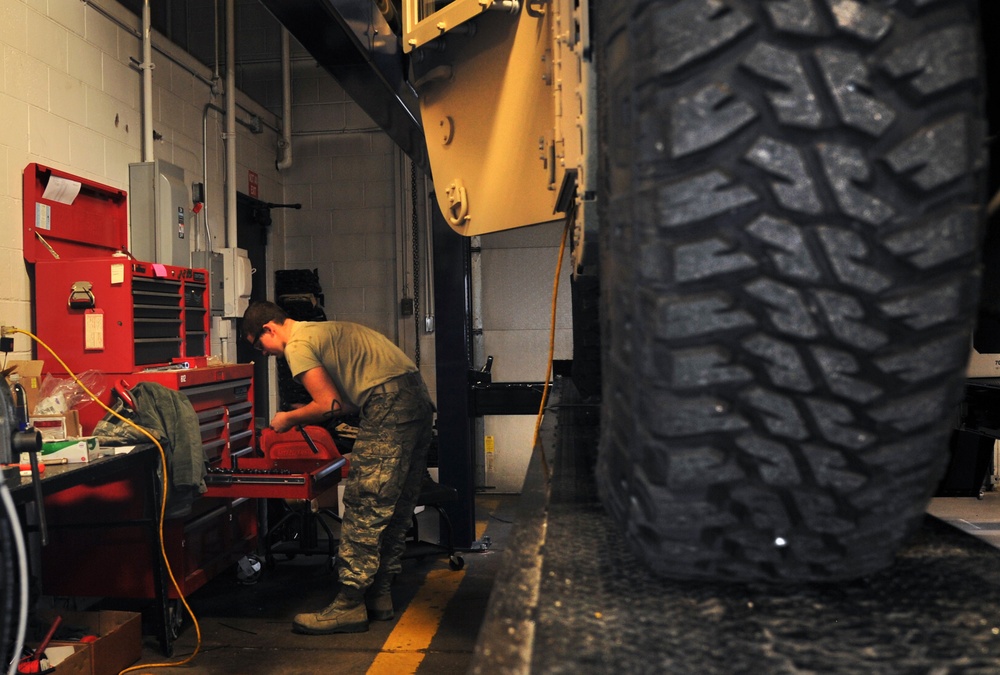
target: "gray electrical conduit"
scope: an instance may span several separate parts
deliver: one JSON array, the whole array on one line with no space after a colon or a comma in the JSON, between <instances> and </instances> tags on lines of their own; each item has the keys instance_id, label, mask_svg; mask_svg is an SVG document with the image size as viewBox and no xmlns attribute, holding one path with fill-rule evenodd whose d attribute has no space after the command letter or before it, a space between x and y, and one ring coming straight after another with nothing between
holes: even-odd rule
<instances>
[{"instance_id":1,"label":"gray electrical conduit","mask_svg":"<svg viewBox=\"0 0 1000 675\"><path fill-rule=\"evenodd\" d=\"M213 247L211 236L210 225L208 219L208 150L207 146L208 124L208 114L211 109L221 114L225 114L225 109L210 102L206 104L203 109L202 124L202 170L203 178L202 183L204 190L205 202L201 214L199 214L203 221L205 229L205 235L207 239L207 249L209 252L213 251ZM238 118L235 121L253 132L255 128L252 122Z\"/></svg>"}]
</instances>

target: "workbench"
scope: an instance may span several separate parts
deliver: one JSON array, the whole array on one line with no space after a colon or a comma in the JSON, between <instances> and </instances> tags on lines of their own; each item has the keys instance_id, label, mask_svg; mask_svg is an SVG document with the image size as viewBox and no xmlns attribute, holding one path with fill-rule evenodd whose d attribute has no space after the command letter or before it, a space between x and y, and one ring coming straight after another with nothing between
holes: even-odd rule
<instances>
[{"instance_id":1,"label":"workbench","mask_svg":"<svg viewBox=\"0 0 1000 675\"><path fill-rule=\"evenodd\" d=\"M164 653L168 655L172 652L169 630L169 611L167 587L168 578L160 549L158 533L161 493L161 482L157 474L160 458L157 449L151 444L137 446L129 453L102 457L89 463L54 465L46 465L40 476L42 495L46 497L83 486L98 487L123 476L138 477L143 489L142 516L123 521L82 521L74 523L59 523L56 528L97 528L138 527L147 537L151 559L157 562L152 565L151 576L157 610L157 635ZM8 483L12 499L20 514L22 525L26 533L39 532L40 527L35 517L28 525L28 504L36 501L36 491L31 477L20 477L18 484ZM45 556L46 550L42 547L40 555Z\"/></svg>"}]
</instances>

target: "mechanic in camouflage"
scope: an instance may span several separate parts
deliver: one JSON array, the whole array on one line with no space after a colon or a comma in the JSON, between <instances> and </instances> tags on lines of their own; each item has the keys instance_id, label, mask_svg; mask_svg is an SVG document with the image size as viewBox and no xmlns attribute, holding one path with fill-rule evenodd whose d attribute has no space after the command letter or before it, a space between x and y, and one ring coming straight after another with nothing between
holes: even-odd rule
<instances>
[{"instance_id":1,"label":"mechanic in camouflage","mask_svg":"<svg viewBox=\"0 0 1000 675\"><path fill-rule=\"evenodd\" d=\"M425 467L432 436L433 405L414 362L384 335L358 324L336 321L294 321L274 302L253 303L243 315L242 332L258 351L287 359L292 376L304 386L313 400L302 407L275 414L269 425L280 433L299 425L320 424L332 415L361 414L358 435L350 457L350 472L345 488L343 522L336 565L339 585L334 601L324 609L295 616L293 631L310 634L366 632L369 620L390 620L394 614L389 589L393 577L400 569L400 561Z\"/></svg>"}]
</instances>

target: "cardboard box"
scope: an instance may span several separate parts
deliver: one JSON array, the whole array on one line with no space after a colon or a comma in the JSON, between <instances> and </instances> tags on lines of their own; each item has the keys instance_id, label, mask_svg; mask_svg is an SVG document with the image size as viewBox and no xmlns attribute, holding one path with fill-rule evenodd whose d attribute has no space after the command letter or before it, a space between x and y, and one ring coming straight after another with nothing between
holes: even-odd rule
<instances>
[{"instance_id":1,"label":"cardboard box","mask_svg":"<svg viewBox=\"0 0 1000 675\"><path fill-rule=\"evenodd\" d=\"M48 610L43 613L52 617L56 614L62 615L62 624L67 629L77 629L88 635L93 635L97 638L85 652L91 655L90 671L91 675L115 675L140 659L142 646L141 625L141 613L109 610L87 611ZM61 675L63 671L56 670Z\"/></svg>"},{"instance_id":2,"label":"cardboard box","mask_svg":"<svg viewBox=\"0 0 1000 675\"><path fill-rule=\"evenodd\" d=\"M70 439L62 441L43 442L42 448L39 458L43 463L62 463L64 459L66 463L88 463L103 455L97 437L86 437L88 438Z\"/></svg>"},{"instance_id":3,"label":"cardboard box","mask_svg":"<svg viewBox=\"0 0 1000 675\"><path fill-rule=\"evenodd\" d=\"M81 429L79 419L79 414L76 409L65 413L57 415L39 415L31 417L31 423L41 434L44 442L59 441L81 437Z\"/></svg>"},{"instance_id":4,"label":"cardboard box","mask_svg":"<svg viewBox=\"0 0 1000 675\"><path fill-rule=\"evenodd\" d=\"M972 378L989 378L1000 377L1000 353L980 353L972 347L970 357L967 369L967 377Z\"/></svg>"},{"instance_id":5,"label":"cardboard box","mask_svg":"<svg viewBox=\"0 0 1000 675\"><path fill-rule=\"evenodd\" d=\"M19 382L25 390L28 411L29 415L33 412L38 400L38 396L42 381L42 370L45 362L41 360L15 360L8 362L7 367L13 368L12 375L9 379L12 385Z\"/></svg>"},{"instance_id":6,"label":"cardboard box","mask_svg":"<svg viewBox=\"0 0 1000 675\"><path fill-rule=\"evenodd\" d=\"M92 664L92 656L90 652L90 645L80 643L52 641L46 649L45 654L50 666L54 668L57 675L93 675ZM68 651L69 655L65 656Z\"/></svg>"}]
</instances>

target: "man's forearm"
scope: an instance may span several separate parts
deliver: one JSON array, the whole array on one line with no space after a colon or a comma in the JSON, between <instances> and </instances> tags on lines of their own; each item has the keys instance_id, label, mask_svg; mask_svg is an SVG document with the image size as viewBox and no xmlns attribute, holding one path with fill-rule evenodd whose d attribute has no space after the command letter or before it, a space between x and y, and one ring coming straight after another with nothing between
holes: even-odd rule
<instances>
[{"instance_id":1,"label":"man's forearm","mask_svg":"<svg viewBox=\"0 0 1000 675\"><path fill-rule=\"evenodd\" d=\"M280 411L274 415L270 423L270 427L281 433L286 431L296 426L322 423L326 417L322 406L314 402L312 402L304 406L288 411Z\"/></svg>"},{"instance_id":2,"label":"man's forearm","mask_svg":"<svg viewBox=\"0 0 1000 675\"><path fill-rule=\"evenodd\" d=\"M321 405L312 400L310 403L298 408L288 411L289 418L293 425L319 424L326 420L328 416L328 411Z\"/></svg>"}]
</instances>

